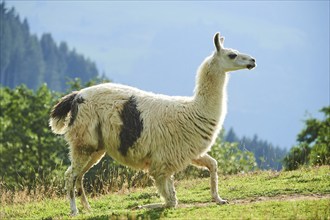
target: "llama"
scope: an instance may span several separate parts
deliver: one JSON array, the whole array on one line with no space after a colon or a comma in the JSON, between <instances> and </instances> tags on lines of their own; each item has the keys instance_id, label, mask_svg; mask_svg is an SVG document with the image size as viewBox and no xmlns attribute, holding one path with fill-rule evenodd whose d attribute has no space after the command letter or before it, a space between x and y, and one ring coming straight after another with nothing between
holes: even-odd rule
<instances>
[{"instance_id":1,"label":"llama","mask_svg":"<svg viewBox=\"0 0 330 220\"><path fill-rule=\"evenodd\" d=\"M197 72L195 89L192 97L167 96L143 91L132 87L111 83L100 84L83 89L64 96L53 108L50 116L50 125L53 132L57 134L64 134L66 140L69 144L71 165L65 173L66 188L70 202L71 214L75 216L78 212L75 200L75 187L81 198L81 203L85 209L90 209L83 187L83 176L93 166L98 163L106 153L118 162L134 169L148 171L153 178L159 193L165 200L165 204L150 204L141 208L172 207L177 207L177 199L173 181L174 173L183 170L190 164L209 169L212 200L220 205L227 202L218 195L217 161L207 154L214 142L223 123L226 113L226 87L228 80L228 72L243 69L252 69L256 66L255 59L232 49L224 48L224 38L217 32L214 37L215 52L204 60Z\"/></svg>"}]
</instances>

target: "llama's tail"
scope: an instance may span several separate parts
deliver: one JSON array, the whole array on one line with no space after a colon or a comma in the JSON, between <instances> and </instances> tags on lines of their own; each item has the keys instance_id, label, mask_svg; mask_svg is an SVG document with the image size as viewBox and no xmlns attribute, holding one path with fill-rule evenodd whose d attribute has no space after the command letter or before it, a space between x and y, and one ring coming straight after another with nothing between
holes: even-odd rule
<instances>
[{"instance_id":1,"label":"llama's tail","mask_svg":"<svg viewBox=\"0 0 330 220\"><path fill-rule=\"evenodd\" d=\"M75 91L63 97L53 108L50 114L50 119L49 124L53 132L57 134L63 134L66 132L67 128L73 124L78 112L78 104L84 102L83 98L79 95L77 91Z\"/></svg>"}]
</instances>

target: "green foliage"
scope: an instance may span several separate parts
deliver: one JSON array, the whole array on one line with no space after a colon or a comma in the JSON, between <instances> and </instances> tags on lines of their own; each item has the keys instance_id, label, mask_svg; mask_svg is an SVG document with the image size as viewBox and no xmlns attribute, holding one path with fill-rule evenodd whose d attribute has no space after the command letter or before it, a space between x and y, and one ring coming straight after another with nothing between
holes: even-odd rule
<instances>
[{"instance_id":1,"label":"green foliage","mask_svg":"<svg viewBox=\"0 0 330 220\"><path fill-rule=\"evenodd\" d=\"M215 158L218 162L219 171L224 174L236 174L242 172L246 172L254 170L257 166L255 158L253 153L248 151L244 151L239 149L238 143L234 143L222 142L220 138L218 138L215 144L212 148L210 154L211 156Z\"/></svg>"},{"instance_id":2,"label":"green foliage","mask_svg":"<svg viewBox=\"0 0 330 220\"><path fill-rule=\"evenodd\" d=\"M74 50L69 50L67 45L64 41L57 45L50 34L47 33L42 35L40 40L34 35L30 34L28 22L26 18L22 23L20 18L12 7L9 11L5 5L5 2L0 3L0 11L1 17L0 22L1 30L0 34L1 38L0 44L1 48L0 64L0 81L3 86L7 86L13 88L21 84L24 84L33 89L38 89L45 81L49 88L56 91L64 91L68 88L65 82L69 79L80 78L84 84L99 75L95 63L79 54Z\"/></svg>"},{"instance_id":3,"label":"green foliage","mask_svg":"<svg viewBox=\"0 0 330 220\"><path fill-rule=\"evenodd\" d=\"M290 151L286 157L284 159L285 169L288 170L293 170L297 169L301 166L303 165L307 165L309 162L309 155L311 151L310 147L305 143L300 144L302 145L292 147Z\"/></svg>"},{"instance_id":4,"label":"green foliage","mask_svg":"<svg viewBox=\"0 0 330 220\"><path fill-rule=\"evenodd\" d=\"M299 133L297 137L298 145L293 147L288 154L284 159L285 169L289 170L293 170L298 168L303 165L330 165L330 106L321 109L320 111L324 113L325 116L323 120L312 118L305 120L305 128Z\"/></svg>"},{"instance_id":5,"label":"green foliage","mask_svg":"<svg viewBox=\"0 0 330 220\"><path fill-rule=\"evenodd\" d=\"M329 165L330 163L330 145L323 144L319 144L314 146L313 147L310 154L310 163L313 165Z\"/></svg>"},{"instance_id":6,"label":"green foliage","mask_svg":"<svg viewBox=\"0 0 330 220\"><path fill-rule=\"evenodd\" d=\"M43 85L35 92L29 89L25 86L19 86L12 90L8 88L0 88L0 121L1 125L0 142L0 151L1 155L0 159L1 175L1 179L10 187L16 187L22 184L27 185L31 188L36 185L36 181L44 181L46 177L56 169L61 169L63 162L61 158L65 158L68 152L63 139L53 135L48 127L48 122L50 109L58 95L50 92L46 85Z\"/></svg>"}]
</instances>

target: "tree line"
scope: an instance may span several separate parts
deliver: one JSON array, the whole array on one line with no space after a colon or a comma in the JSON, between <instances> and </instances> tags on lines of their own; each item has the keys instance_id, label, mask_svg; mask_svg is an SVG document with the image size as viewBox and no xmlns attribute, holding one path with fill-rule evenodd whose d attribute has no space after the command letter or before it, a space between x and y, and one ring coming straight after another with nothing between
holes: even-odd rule
<instances>
[{"instance_id":1,"label":"tree line","mask_svg":"<svg viewBox=\"0 0 330 220\"><path fill-rule=\"evenodd\" d=\"M0 24L1 30L0 34L1 38L0 44L1 48L0 67L0 82L3 86L7 86L13 88L21 84L25 84L30 88L35 89L39 88L43 83L47 83L49 88L56 91L64 91L69 88L66 83L69 79L80 78L84 83L92 79L100 76L99 72L94 62L73 50L70 50L66 43L62 42L58 45L54 40L50 33L43 34L40 39L35 35L31 34L27 19L21 20L14 8L7 9L4 1L0 5L0 11L1 15Z\"/></svg>"}]
</instances>

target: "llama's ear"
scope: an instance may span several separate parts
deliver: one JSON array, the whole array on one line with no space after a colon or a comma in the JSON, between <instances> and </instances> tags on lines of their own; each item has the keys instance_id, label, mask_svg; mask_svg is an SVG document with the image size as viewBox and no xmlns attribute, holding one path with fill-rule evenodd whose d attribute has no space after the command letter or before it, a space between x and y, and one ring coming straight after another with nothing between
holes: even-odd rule
<instances>
[{"instance_id":1,"label":"llama's ear","mask_svg":"<svg viewBox=\"0 0 330 220\"><path fill-rule=\"evenodd\" d=\"M223 48L225 38L223 36L221 37L220 38L221 47Z\"/></svg>"},{"instance_id":2,"label":"llama's ear","mask_svg":"<svg viewBox=\"0 0 330 220\"><path fill-rule=\"evenodd\" d=\"M217 51L219 52L223 46L224 38L219 36L221 35L219 34L221 33L217 32L214 37L214 44L216 48Z\"/></svg>"}]
</instances>

